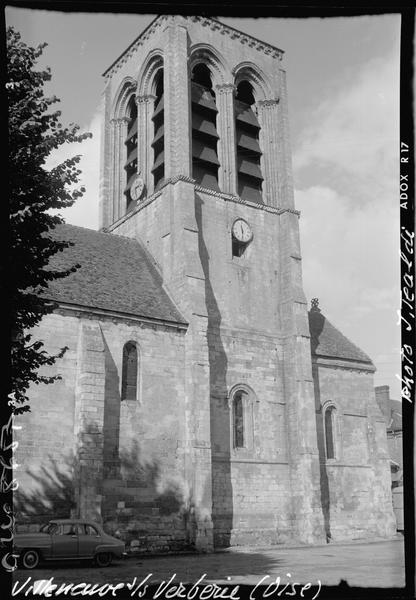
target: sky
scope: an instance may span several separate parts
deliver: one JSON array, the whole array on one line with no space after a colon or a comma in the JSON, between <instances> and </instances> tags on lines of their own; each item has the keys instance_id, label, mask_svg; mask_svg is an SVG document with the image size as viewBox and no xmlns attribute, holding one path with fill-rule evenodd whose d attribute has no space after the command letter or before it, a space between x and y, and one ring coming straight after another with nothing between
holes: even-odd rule
<instances>
[{"instance_id":1,"label":"sky","mask_svg":"<svg viewBox=\"0 0 416 600\"><path fill-rule=\"evenodd\" d=\"M345 335L369 355L376 366L375 385L389 385L392 398L400 399L400 331L397 314L400 305L399 254L399 104L400 14L371 16L322 18L219 18L222 22L284 50L287 80L296 208L301 211L300 228L304 288L308 301L318 296L322 313ZM155 15L69 13L6 7L6 24L16 26L27 44L49 43L39 64L51 66L52 78L46 91L59 97L63 123L75 122L93 134L93 138L76 147L64 146L47 163L51 166L74 154L81 154L82 182L88 191L75 205L62 213L67 223L98 229L98 198L101 96L104 81L101 75L153 19Z\"/></svg>"}]
</instances>

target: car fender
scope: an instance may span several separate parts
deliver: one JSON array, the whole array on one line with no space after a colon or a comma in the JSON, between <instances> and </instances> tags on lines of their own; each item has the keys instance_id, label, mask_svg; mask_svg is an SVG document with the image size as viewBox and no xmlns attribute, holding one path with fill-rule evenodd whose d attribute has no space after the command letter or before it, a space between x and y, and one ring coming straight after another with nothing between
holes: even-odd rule
<instances>
[{"instance_id":1,"label":"car fender","mask_svg":"<svg viewBox=\"0 0 416 600\"><path fill-rule=\"evenodd\" d=\"M99 553L106 553L108 552L113 554L117 556L121 556L124 550L124 548L120 545L115 545L107 543L103 543L96 546L94 551L94 555L98 554Z\"/></svg>"},{"instance_id":2,"label":"car fender","mask_svg":"<svg viewBox=\"0 0 416 600\"><path fill-rule=\"evenodd\" d=\"M52 550L52 544L50 539L32 539L29 537L22 538L15 540L14 545L16 552L21 556L24 550L30 549L38 551L43 558L47 558L51 556Z\"/></svg>"}]
</instances>

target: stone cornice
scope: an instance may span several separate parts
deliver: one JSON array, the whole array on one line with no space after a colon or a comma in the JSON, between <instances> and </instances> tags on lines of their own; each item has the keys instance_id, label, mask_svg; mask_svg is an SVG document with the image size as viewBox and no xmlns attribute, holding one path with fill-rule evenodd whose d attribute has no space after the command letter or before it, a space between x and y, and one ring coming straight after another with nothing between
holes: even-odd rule
<instances>
[{"instance_id":1,"label":"stone cornice","mask_svg":"<svg viewBox=\"0 0 416 600\"><path fill-rule=\"evenodd\" d=\"M218 31L221 35L226 35L233 40L237 40L242 44L254 49L280 61L283 57L284 51L280 49L222 23L212 18L197 16L186 16L185 19L201 24L203 27L207 27L213 31ZM131 58L138 48L144 44L161 26L165 22L173 17L169 15L158 15L149 25L111 65L103 74L104 78L109 78L114 74Z\"/></svg>"},{"instance_id":2,"label":"stone cornice","mask_svg":"<svg viewBox=\"0 0 416 600\"><path fill-rule=\"evenodd\" d=\"M110 233L125 221L151 203L162 194L163 189L170 184L175 184L180 181L187 182L195 186L195 190L221 199L226 201L244 205L260 210L271 213L281 215L287 212L295 215L299 217L301 212L293 208L275 207L242 199L241 197L217 191L198 185L193 178L180 174L173 177L166 179L157 192L138 202L135 208L121 217L106 229Z\"/></svg>"},{"instance_id":3,"label":"stone cornice","mask_svg":"<svg viewBox=\"0 0 416 600\"><path fill-rule=\"evenodd\" d=\"M102 75L106 78L111 76L119 70L125 62L131 58L138 48L144 44L161 26L169 17L168 15L158 15L147 27L109 67Z\"/></svg>"},{"instance_id":4,"label":"stone cornice","mask_svg":"<svg viewBox=\"0 0 416 600\"><path fill-rule=\"evenodd\" d=\"M105 318L118 321L126 321L138 323L140 327L146 326L167 328L171 329L175 329L179 331L186 331L188 328L188 324L184 323L163 320L114 311L107 310L93 307L89 307L57 301L55 301L58 306L53 312L64 314L70 314L77 317L84 317L97 319L100 318Z\"/></svg>"},{"instance_id":5,"label":"stone cornice","mask_svg":"<svg viewBox=\"0 0 416 600\"><path fill-rule=\"evenodd\" d=\"M220 22L215 19L199 16L191 16L185 18L200 23L203 27L208 27L213 31L219 31L222 35L226 35L234 40L237 39L241 43L257 50L265 54L281 60L284 54L284 51L267 43L235 29Z\"/></svg>"},{"instance_id":6,"label":"stone cornice","mask_svg":"<svg viewBox=\"0 0 416 600\"><path fill-rule=\"evenodd\" d=\"M333 357L324 357L312 355L312 362L319 367L334 369L341 369L356 372L374 373L376 370L375 366L371 363L366 363L358 361L339 358Z\"/></svg>"}]
</instances>

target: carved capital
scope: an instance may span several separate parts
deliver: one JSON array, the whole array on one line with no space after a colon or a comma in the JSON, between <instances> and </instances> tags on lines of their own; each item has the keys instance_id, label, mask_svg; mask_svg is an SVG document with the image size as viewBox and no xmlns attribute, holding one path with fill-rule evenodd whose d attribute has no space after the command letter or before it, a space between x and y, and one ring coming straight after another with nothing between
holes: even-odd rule
<instances>
[{"instance_id":1,"label":"carved capital","mask_svg":"<svg viewBox=\"0 0 416 600\"><path fill-rule=\"evenodd\" d=\"M156 96L152 95L144 95L142 96L136 96L135 98L137 106L138 105L139 105L156 101Z\"/></svg>"},{"instance_id":2,"label":"carved capital","mask_svg":"<svg viewBox=\"0 0 416 600\"><path fill-rule=\"evenodd\" d=\"M131 120L131 119L127 117L124 117L120 118L116 118L110 119L110 123L113 127L114 129L119 128L124 124L128 124Z\"/></svg>"},{"instance_id":3,"label":"carved capital","mask_svg":"<svg viewBox=\"0 0 416 600\"><path fill-rule=\"evenodd\" d=\"M215 86L215 89L218 93L223 94L228 94L233 93L236 91L236 87L234 84L230 83L222 83L224 84L219 84Z\"/></svg>"},{"instance_id":4,"label":"carved capital","mask_svg":"<svg viewBox=\"0 0 416 600\"><path fill-rule=\"evenodd\" d=\"M271 108L276 107L279 103L280 99L278 97L277 99L261 100L256 103L257 105L260 109L267 108Z\"/></svg>"}]
</instances>

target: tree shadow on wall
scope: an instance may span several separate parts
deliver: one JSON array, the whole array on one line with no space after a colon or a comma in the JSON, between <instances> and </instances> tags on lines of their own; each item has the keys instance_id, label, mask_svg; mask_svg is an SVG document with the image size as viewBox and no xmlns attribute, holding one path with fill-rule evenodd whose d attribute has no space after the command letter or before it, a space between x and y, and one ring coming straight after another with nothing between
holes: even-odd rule
<instances>
[{"instance_id":1,"label":"tree shadow on wall","mask_svg":"<svg viewBox=\"0 0 416 600\"><path fill-rule=\"evenodd\" d=\"M127 542L137 537L146 547L146 540L156 533L163 535L163 523L166 527L166 536L172 536L172 526L176 533L171 547L186 548L192 547L193 518L195 509L191 498L187 497L181 483L163 473L157 459L147 460L143 459L138 442L134 442L129 450L119 451L119 479L113 480L107 486L102 480L97 488L102 494L101 516L104 529L110 534L118 533ZM57 458L49 455L39 468L32 467L27 470L28 481L26 489L22 484L14 494L14 508L19 531L37 531L40 525L56 518L86 518L79 511L76 501L78 494L82 492L82 481L88 480L88 467L80 463L78 457L69 453L65 456ZM85 426L83 435L96 434L96 428L93 423Z\"/></svg>"},{"instance_id":2,"label":"tree shadow on wall","mask_svg":"<svg viewBox=\"0 0 416 600\"><path fill-rule=\"evenodd\" d=\"M73 516L75 508L75 496L74 479L75 459L71 454L58 460L48 455L48 461L38 469L30 468L26 471L32 483L29 489L25 489L23 485L19 485L18 489L14 494L14 511L19 531L36 527L54 518L68 518Z\"/></svg>"}]
</instances>

